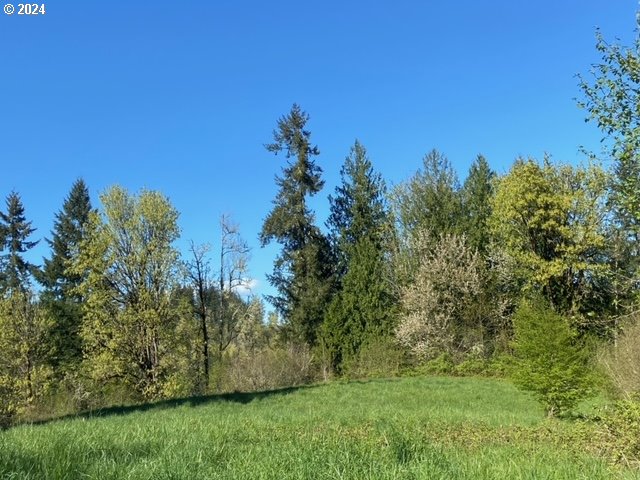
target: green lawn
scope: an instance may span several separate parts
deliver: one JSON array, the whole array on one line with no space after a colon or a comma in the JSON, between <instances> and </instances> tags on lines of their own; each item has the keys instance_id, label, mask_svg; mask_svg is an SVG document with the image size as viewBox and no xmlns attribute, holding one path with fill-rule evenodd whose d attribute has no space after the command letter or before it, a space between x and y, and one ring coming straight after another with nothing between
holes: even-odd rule
<instances>
[{"instance_id":1,"label":"green lawn","mask_svg":"<svg viewBox=\"0 0 640 480\"><path fill-rule=\"evenodd\" d=\"M529 397L504 381L462 378L410 378L397 380L339 383L256 394L217 396L104 411L99 416L61 420L42 425L22 426L0 433L0 479L411 479L566 479L637 478L632 471L609 466L605 460L590 456L571 439L572 422L545 419L542 409Z\"/></svg>"}]
</instances>

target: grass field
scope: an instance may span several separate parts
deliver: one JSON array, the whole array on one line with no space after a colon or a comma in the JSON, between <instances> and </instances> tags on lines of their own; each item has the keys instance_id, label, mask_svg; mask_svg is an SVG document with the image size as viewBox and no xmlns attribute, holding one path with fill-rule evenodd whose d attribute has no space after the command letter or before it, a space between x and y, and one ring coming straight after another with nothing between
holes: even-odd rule
<instances>
[{"instance_id":1,"label":"grass field","mask_svg":"<svg viewBox=\"0 0 640 480\"><path fill-rule=\"evenodd\" d=\"M261 393L216 396L103 411L93 417L65 419L41 425L22 426L0 433L0 479L397 479L577 479L638 478L633 471L609 466L605 460L587 454L579 443L572 442L573 422L546 419L541 408L529 397L504 381L466 378L411 378L332 384Z\"/></svg>"}]
</instances>

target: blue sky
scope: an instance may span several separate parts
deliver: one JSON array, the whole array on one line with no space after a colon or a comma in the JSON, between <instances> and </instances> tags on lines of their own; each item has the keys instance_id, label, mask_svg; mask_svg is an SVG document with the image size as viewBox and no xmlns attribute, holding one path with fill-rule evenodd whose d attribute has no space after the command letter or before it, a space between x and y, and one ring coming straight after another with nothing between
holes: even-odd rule
<instances>
[{"instance_id":1,"label":"blue sky","mask_svg":"<svg viewBox=\"0 0 640 480\"><path fill-rule=\"evenodd\" d=\"M0 14L0 160L0 197L18 190L39 238L49 235L54 217L75 178L82 176L89 185L96 206L98 194L117 182L133 192L143 187L163 191L181 213L181 250L191 241L215 243L219 236L218 217L230 212L253 249L251 273L257 279L256 294L270 292L264 274L270 271L278 246L261 249L256 238L277 190L273 180L284 162L264 149L278 118L297 101L311 116L309 127L321 153L318 162L325 172L326 187L312 203L322 224L328 212L327 196L336 186L341 165L356 137L365 145L374 164L391 185L404 180L420 167L422 156L434 147L446 154L463 178L474 157L482 152L496 171L504 173L517 155L541 158L545 151L560 161L579 162L579 146L597 150L600 135L576 106L577 73L587 73L590 65L599 59L594 47L596 25L608 39L632 43L637 3L629 0L443 1L243 1L239 0L94 2L46 1L46 15L33 17ZM43 241L31 255L38 263L49 251Z\"/></svg>"}]
</instances>

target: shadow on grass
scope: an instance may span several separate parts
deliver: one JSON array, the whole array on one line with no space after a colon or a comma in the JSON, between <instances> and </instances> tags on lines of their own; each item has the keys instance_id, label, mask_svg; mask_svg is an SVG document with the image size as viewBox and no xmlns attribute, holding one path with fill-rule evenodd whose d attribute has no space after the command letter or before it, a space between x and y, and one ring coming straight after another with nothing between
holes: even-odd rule
<instances>
[{"instance_id":1,"label":"shadow on grass","mask_svg":"<svg viewBox=\"0 0 640 480\"><path fill-rule=\"evenodd\" d=\"M272 397L284 396L302 389L311 389L320 386L319 384L311 384L254 392L238 392L197 396L173 399L162 400L154 402L106 407L44 419L18 423L8 428L13 428L23 425L41 425L71 419L86 419L125 415L138 412L144 412L158 410L163 410L185 406L192 407L221 402L228 402L246 404L256 400L260 400Z\"/></svg>"}]
</instances>

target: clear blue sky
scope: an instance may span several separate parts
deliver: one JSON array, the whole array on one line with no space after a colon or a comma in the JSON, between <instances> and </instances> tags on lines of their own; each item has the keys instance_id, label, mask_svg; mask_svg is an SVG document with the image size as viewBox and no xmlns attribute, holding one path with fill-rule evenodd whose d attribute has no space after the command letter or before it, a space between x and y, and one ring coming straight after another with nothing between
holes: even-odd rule
<instances>
[{"instance_id":1,"label":"clear blue sky","mask_svg":"<svg viewBox=\"0 0 640 480\"><path fill-rule=\"evenodd\" d=\"M392 185L405 179L419 167L424 153L435 147L447 155L463 179L476 154L483 153L497 172L504 173L517 155L540 157L547 151L560 161L580 162L579 145L598 150L599 132L583 122L584 113L576 107L577 74L599 59L594 47L594 27L599 26L608 39L630 43L634 35L636 2L629 0L358 1L235 1L55 1L45 2L47 14L37 17L0 14L0 160L0 197L18 190L39 238L49 235L54 217L75 178L82 176L89 185L96 206L98 194L117 182L134 192L143 187L163 191L181 213L182 249L191 238L198 243L217 241L219 214L231 213L254 250L250 273L259 281L255 293L269 292L264 275L270 271L278 247L261 249L256 238L276 192L273 180L284 160L263 150L278 119L297 101L311 116L309 127L322 155L317 160L325 172L326 188L312 203L322 223L327 216L326 196L334 190L342 163L356 137L365 145L375 166ZM43 240L32 256L38 262L49 252Z\"/></svg>"}]
</instances>

